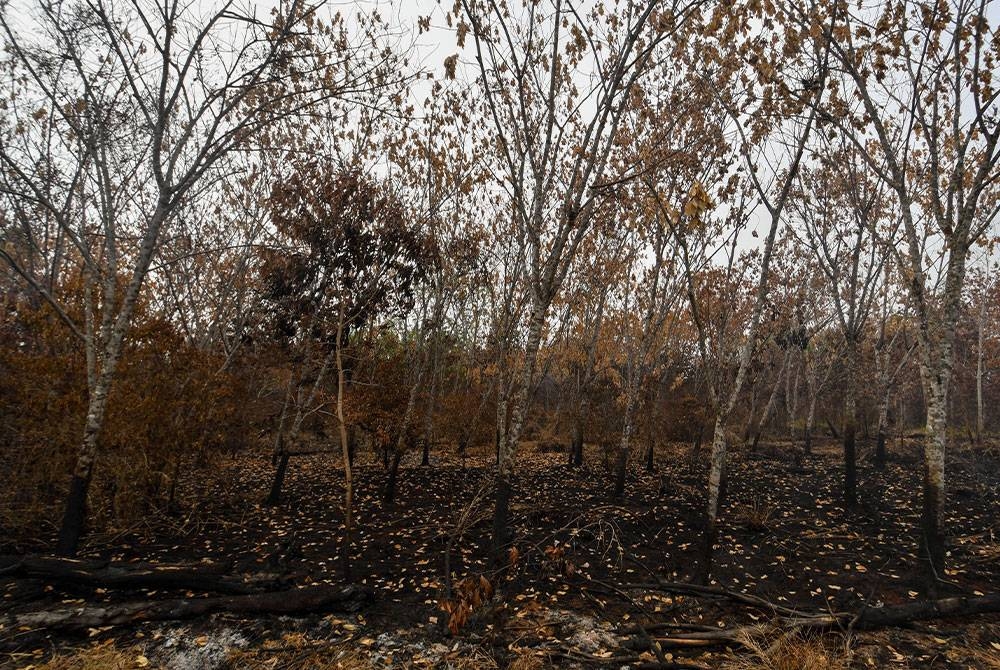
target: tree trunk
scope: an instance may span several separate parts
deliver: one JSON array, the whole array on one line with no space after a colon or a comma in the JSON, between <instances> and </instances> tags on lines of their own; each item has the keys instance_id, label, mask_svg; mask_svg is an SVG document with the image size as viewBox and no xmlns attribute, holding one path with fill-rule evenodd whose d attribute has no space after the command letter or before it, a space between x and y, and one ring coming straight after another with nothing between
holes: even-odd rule
<instances>
[{"instance_id":1,"label":"tree trunk","mask_svg":"<svg viewBox=\"0 0 1000 670\"><path fill-rule=\"evenodd\" d=\"M845 408L843 446L844 454L844 486L843 490L845 505L850 508L855 506L857 502L856 491L857 478L856 467L856 401L853 383L848 382L845 392Z\"/></svg>"},{"instance_id":2,"label":"tree trunk","mask_svg":"<svg viewBox=\"0 0 1000 670\"><path fill-rule=\"evenodd\" d=\"M279 502L284 479L287 469L289 458L286 448L285 435L285 424L292 395L294 374L289 382L279 419L272 458L272 465L277 465L271 489L265 503L269 505L275 505Z\"/></svg>"},{"instance_id":3,"label":"tree trunk","mask_svg":"<svg viewBox=\"0 0 1000 670\"><path fill-rule=\"evenodd\" d=\"M655 438L651 434L647 448L645 458L645 471L651 473L655 471L655 450L656 442Z\"/></svg>"},{"instance_id":4,"label":"tree trunk","mask_svg":"<svg viewBox=\"0 0 1000 670\"><path fill-rule=\"evenodd\" d=\"M104 422L108 397L115 375L125 335L130 325L136 302L153 256L160 231L167 218L170 195L161 191L155 210L151 216L141 244L138 257L117 315L112 316L113 303L106 305L105 323L107 336L102 359L103 366L99 374L92 375L94 382L89 394L88 408L81 445L77 455L56 548L57 553L64 556L75 556L84 529L87 496L99 449L98 441ZM112 291L118 277L111 276L106 279Z\"/></svg>"},{"instance_id":5,"label":"tree trunk","mask_svg":"<svg viewBox=\"0 0 1000 670\"><path fill-rule=\"evenodd\" d=\"M131 564L31 556L18 557L0 557L0 573L5 577L40 578L47 582L55 582L72 587L80 586L131 590L140 589L164 589L235 594L249 594L279 587L281 580L269 575L262 579L232 577L227 574L232 568L232 564Z\"/></svg>"},{"instance_id":6,"label":"tree trunk","mask_svg":"<svg viewBox=\"0 0 1000 670\"><path fill-rule=\"evenodd\" d=\"M143 601L67 608L23 613L15 615L11 625L17 629L75 630L80 631L108 626L133 626L143 622L188 619L216 612L227 612L241 614L304 614L333 611L355 612L372 599L373 594L370 587L355 585L342 586L318 585L297 589L246 595L237 595L203 598L186 598L155 601Z\"/></svg>"},{"instance_id":7,"label":"tree trunk","mask_svg":"<svg viewBox=\"0 0 1000 670\"><path fill-rule=\"evenodd\" d=\"M877 468L884 469L887 459L886 447L888 416L889 395L888 389L879 404L877 432L877 439L875 455L875 464Z\"/></svg>"},{"instance_id":8,"label":"tree trunk","mask_svg":"<svg viewBox=\"0 0 1000 670\"><path fill-rule=\"evenodd\" d=\"M302 376L299 380L295 416L286 436L283 428L287 417L287 409L292 396L292 390L291 381L279 423L275 452L279 464L267 502L274 505L279 503L285 475L289 460L287 452L290 443L294 446L297 442L307 410L311 407L329 369L331 359L335 352L330 352L324 358L319 371L306 396L302 398ZM304 377L306 361L304 362L302 372Z\"/></svg>"},{"instance_id":9,"label":"tree trunk","mask_svg":"<svg viewBox=\"0 0 1000 670\"><path fill-rule=\"evenodd\" d=\"M633 431L633 418L635 410L635 385L630 383L626 393L626 405L624 409L622 434L616 456L613 498L620 498L624 493L627 476L627 470L631 447L631 438Z\"/></svg>"},{"instance_id":10,"label":"tree trunk","mask_svg":"<svg viewBox=\"0 0 1000 670\"><path fill-rule=\"evenodd\" d=\"M582 402L581 409L574 418L573 422L571 443L569 460L569 464L573 466L581 466L583 462L583 448L584 434L582 412Z\"/></svg>"},{"instance_id":11,"label":"tree trunk","mask_svg":"<svg viewBox=\"0 0 1000 670\"><path fill-rule=\"evenodd\" d=\"M75 555L84 530L87 496L98 452L98 438L103 425L108 393L115 367L112 361L106 361L104 372L98 379L90 400L82 444L78 453L68 495L63 519L59 534L56 553L63 556L71 557Z\"/></svg>"},{"instance_id":12,"label":"tree trunk","mask_svg":"<svg viewBox=\"0 0 1000 670\"><path fill-rule=\"evenodd\" d=\"M946 553L943 531L943 525L945 494L945 455L947 431L946 408L946 397L943 389L932 385L927 401L928 420L927 425L927 433L924 444L924 479L922 529L922 548L931 574L935 577L943 576L944 562Z\"/></svg>"},{"instance_id":13,"label":"tree trunk","mask_svg":"<svg viewBox=\"0 0 1000 670\"><path fill-rule=\"evenodd\" d=\"M432 335L431 342L432 354L430 358L430 367L431 381L424 420L421 466L430 466L430 447L433 440L434 430L434 410L438 389L438 378L439 356L436 332ZM436 322L440 319L440 308L435 308Z\"/></svg>"},{"instance_id":14,"label":"tree trunk","mask_svg":"<svg viewBox=\"0 0 1000 670\"><path fill-rule=\"evenodd\" d=\"M775 408L779 390L783 380L784 372L786 366L790 355L790 351L784 354L782 364L777 373L775 382L772 388L760 419L752 442L751 451L756 452L762 434Z\"/></svg>"},{"instance_id":15,"label":"tree trunk","mask_svg":"<svg viewBox=\"0 0 1000 670\"><path fill-rule=\"evenodd\" d=\"M692 464L696 462L700 456L705 430L705 424L703 420L699 424L698 431L694 440L689 458Z\"/></svg>"},{"instance_id":16,"label":"tree trunk","mask_svg":"<svg viewBox=\"0 0 1000 670\"><path fill-rule=\"evenodd\" d=\"M493 537L494 564L500 559L499 550L506 544L513 463L529 405L532 385L547 307L542 305L536 297L533 303L525 349L524 370L512 403L510 420L505 433L498 435L498 477L495 495Z\"/></svg>"},{"instance_id":17,"label":"tree trunk","mask_svg":"<svg viewBox=\"0 0 1000 670\"><path fill-rule=\"evenodd\" d=\"M750 387L750 403L746 423L743 430L742 437L744 444L748 443L750 439L754 416L756 412L757 388L757 384L753 383Z\"/></svg>"},{"instance_id":18,"label":"tree trunk","mask_svg":"<svg viewBox=\"0 0 1000 670\"><path fill-rule=\"evenodd\" d=\"M337 391L336 410L342 449L342 458L345 474L344 513L344 543L342 551L342 561L345 580L349 581L351 573L351 552L353 524L353 475L350 454L350 448L344 414L344 392L346 383L342 352L342 346L344 326L345 306L342 299L339 313L335 352L337 372Z\"/></svg>"},{"instance_id":19,"label":"tree trunk","mask_svg":"<svg viewBox=\"0 0 1000 670\"><path fill-rule=\"evenodd\" d=\"M386 503L391 505L394 501L398 476L399 467L402 455L402 450L396 449L393 451L383 496Z\"/></svg>"},{"instance_id":20,"label":"tree trunk","mask_svg":"<svg viewBox=\"0 0 1000 670\"><path fill-rule=\"evenodd\" d=\"M629 451L620 445L616 455L613 493L613 497L617 499L623 496L626 484L628 460Z\"/></svg>"},{"instance_id":21,"label":"tree trunk","mask_svg":"<svg viewBox=\"0 0 1000 670\"><path fill-rule=\"evenodd\" d=\"M795 366L786 365L786 396L785 400L787 415L787 427L788 437L794 448L796 440L795 423L799 407L800 365ZM792 375L792 368L794 368L794 376L791 384L787 383Z\"/></svg>"},{"instance_id":22,"label":"tree trunk","mask_svg":"<svg viewBox=\"0 0 1000 670\"><path fill-rule=\"evenodd\" d=\"M982 442L985 427L984 416L983 387L984 367L984 327L985 323L987 298L984 293L977 326L977 356L976 379L976 401L977 405L976 422L976 442Z\"/></svg>"},{"instance_id":23,"label":"tree trunk","mask_svg":"<svg viewBox=\"0 0 1000 670\"><path fill-rule=\"evenodd\" d=\"M856 443L858 416L857 399L858 385L859 341L855 330L844 330L846 348L844 402L843 435L844 481L843 491L845 508L854 508L857 503L857 474Z\"/></svg>"},{"instance_id":24,"label":"tree trunk","mask_svg":"<svg viewBox=\"0 0 1000 670\"><path fill-rule=\"evenodd\" d=\"M721 416L716 421L713 435L708 486L707 520L704 537L703 564L703 580L707 583L711 573L714 546L717 534L717 521L721 495L721 486L724 473L727 448L723 420Z\"/></svg>"},{"instance_id":25,"label":"tree trunk","mask_svg":"<svg viewBox=\"0 0 1000 670\"><path fill-rule=\"evenodd\" d=\"M266 502L269 505L276 505L280 500L281 491L287 468L290 456L287 451L283 451L278 456L278 463L270 492Z\"/></svg>"}]
</instances>

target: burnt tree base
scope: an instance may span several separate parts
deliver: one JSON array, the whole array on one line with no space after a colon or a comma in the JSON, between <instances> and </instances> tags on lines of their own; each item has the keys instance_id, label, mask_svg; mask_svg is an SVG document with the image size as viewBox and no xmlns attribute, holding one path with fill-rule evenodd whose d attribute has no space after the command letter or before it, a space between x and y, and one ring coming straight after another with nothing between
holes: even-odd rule
<instances>
[{"instance_id":1,"label":"burnt tree base","mask_svg":"<svg viewBox=\"0 0 1000 670\"><path fill-rule=\"evenodd\" d=\"M278 456L274 480L268 496L265 502L269 505L275 505L279 504L284 480L289 462L290 454L285 451Z\"/></svg>"},{"instance_id":2,"label":"burnt tree base","mask_svg":"<svg viewBox=\"0 0 1000 670\"><path fill-rule=\"evenodd\" d=\"M87 493L89 486L89 478L74 475L71 481L65 511L58 538L56 553L61 556L72 557L76 555L80 539L83 533L86 514Z\"/></svg>"}]
</instances>

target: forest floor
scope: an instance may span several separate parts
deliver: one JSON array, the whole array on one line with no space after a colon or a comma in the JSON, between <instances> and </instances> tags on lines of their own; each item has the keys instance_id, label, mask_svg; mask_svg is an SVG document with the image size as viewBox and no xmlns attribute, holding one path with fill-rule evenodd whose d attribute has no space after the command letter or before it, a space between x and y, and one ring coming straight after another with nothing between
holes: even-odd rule
<instances>
[{"instance_id":1,"label":"forest floor","mask_svg":"<svg viewBox=\"0 0 1000 670\"><path fill-rule=\"evenodd\" d=\"M95 629L76 636L28 630L0 656L0 665L56 669L121 667L210 668L429 668L652 667L664 661L702 668L1000 668L1000 615L938 620L873 632L836 629L818 636L780 635L768 626L776 613L725 598L684 595L649 588L656 582L693 582L699 573L705 470L679 445L656 453L656 472L631 472L625 497L611 498L610 478L595 449L582 469L565 466L565 455L524 452L513 498L514 550L497 573L489 569L492 504L484 484L492 463L486 455L464 459L434 453L431 468L405 460L394 506L381 501L385 472L372 455L359 456L356 472L356 528L351 558L351 579L374 588L375 600L357 614L242 617L223 613L184 622ZM753 455L741 450L732 457L713 569L714 586L757 596L773 604L816 613L850 611L959 594L972 595L1000 591L1000 449L954 448L948 464L948 569L930 595L917 549L921 471L917 445L893 443L889 465L881 472L869 464L868 446L860 451L859 505L846 511L841 500L842 467L838 445L828 439L799 461L790 445L766 445ZM268 458L246 455L221 461L191 475L178 492L184 511L111 536L91 537L87 557L126 562L234 561L238 573L280 573L297 585L343 582L343 474L334 453L293 458L280 506L262 504L273 471ZM627 649L637 623L656 630L760 626L739 645L666 649L661 656ZM127 596L114 590L72 588L0 578L0 613L78 602L115 602ZM444 612L447 547L455 590L476 605L464 623ZM484 575L495 595L476 591Z\"/></svg>"}]
</instances>

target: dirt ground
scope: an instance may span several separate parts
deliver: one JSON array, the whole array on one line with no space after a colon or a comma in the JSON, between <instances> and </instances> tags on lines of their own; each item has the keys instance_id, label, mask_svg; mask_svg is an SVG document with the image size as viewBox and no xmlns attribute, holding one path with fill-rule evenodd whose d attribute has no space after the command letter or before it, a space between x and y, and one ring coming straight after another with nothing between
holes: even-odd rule
<instances>
[{"instance_id":1,"label":"dirt ground","mask_svg":"<svg viewBox=\"0 0 1000 670\"><path fill-rule=\"evenodd\" d=\"M376 602L359 614L245 619L221 615L191 622L90 631L86 638L26 631L9 640L0 662L15 667L84 668L119 667L223 668L376 667L655 667L656 655L627 653L629 628L657 624L682 628L760 625L761 634L741 645L671 649L667 661L695 667L787 667L1000 668L1000 617L993 615L933 622L877 632L833 631L820 637L777 637L763 628L775 613L726 599L669 594L648 588L654 581L688 582L698 574L706 470L679 444L656 453L656 472L633 471L624 498L612 499L610 478L596 449L589 450L584 468L567 467L564 453L537 453L527 444L515 486L513 550L503 570L490 571L489 457L433 454L431 467L419 467L416 453L405 460L395 505L381 501L385 472L374 455L360 455L357 467L357 530L351 550L351 578L375 588ZM839 496L842 470L836 443L817 444L814 455L798 459L790 445L767 445L755 454L739 451L731 460L713 572L715 585L807 612L853 611L930 597L918 552L920 461L916 444L893 444L890 463L882 472L872 467L867 449L861 449L858 508L845 511ZM238 573L281 573L297 585L343 582L343 476L335 453L293 458L280 506L263 505L273 470L267 458L242 455L192 474L180 487L181 513L114 534L90 539L88 556L119 561L234 561ZM949 566L932 595L978 594L1000 591L1000 450L955 448L948 465ZM0 580L2 610L14 611L79 600L112 602L131 594L77 590ZM466 622L449 632L444 574L447 548L456 590L486 580L494 593L481 593Z\"/></svg>"}]
</instances>

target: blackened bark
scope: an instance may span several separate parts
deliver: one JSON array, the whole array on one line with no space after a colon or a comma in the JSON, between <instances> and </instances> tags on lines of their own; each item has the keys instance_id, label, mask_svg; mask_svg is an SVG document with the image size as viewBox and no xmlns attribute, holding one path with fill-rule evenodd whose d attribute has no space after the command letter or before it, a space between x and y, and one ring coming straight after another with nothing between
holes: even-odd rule
<instances>
[{"instance_id":1,"label":"blackened bark","mask_svg":"<svg viewBox=\"0 0 1000 670\"><path fill-rule=\"evenodd\" d=\"M279 503L284 480L290 456L288 452L282 452L278 457L278 465L275 472L275 476L272 485L268 498L266 499L266 503L270 505L275 505Z\"/></svg>"},{"instance_id":2,"label":"blackened bark","mask_svg":"<svg viewBox=\"0 0 1000 670\"><path fill-rule=\"evenodd\" d=\"M509 480L502 475L497 478L495 489L495 500L493 528L492 562L495 567L499 567L503 558L503 552L506 545L508 536L509 508L512 487Z\"/></svg>"},{"instance_id":3,"label":"blackened bark","mask_svg":"<svg viewBox=\"0 0 1000 670\"><path fill-rule=\"evenodd\" d=\"M613 491L613 497L620 498L624 493L626 481L628 454L627 450L619 449L616 457L614 486Z\"/></svg>"},{"instance_id":4,"label":"blackened bark","mask_svg":"<svg viewBox=\"0 0 1000 670\"><path fill-rule=\"evenodd\" d=\"M17 614L11 623L16 628L36 628L85 631L89 628L123 625L134 626L140 622L188 619L216 612L226 612L246 614L292 614L337 611L356 612L373 599L374 593L370 587L361 585L334 586L328 585L317 585L303 588L257 594L131 602L38 611Z\"/></svg>"},{"instance_id":5,"label":"blackened bark","mask_svg":"<svg viewBox=\"0 0 1000 670\"><path fill-rule=\"evenodd\" d=\"M398 477L398 472L402 454L401 450L393 450L393 453L385 488L383 496L385 502L390 504L394 502Z\"/></svg>"},{"instance_id":6,"label":"blackened bark","mask_svg":"<svg viewBox=\"0 0 1000 670\"><path fill-rule=\"evenodd\" d=\"M56 553L61 556L71 557L75 555L84 529L84 523L86 515L86 501L89 482L86 478L74 475L71 481L65 512L58 539Z\"/></svg>"},{"instance_id":7,"label":"blackened bark","mask_svg":"<svg viewBox=\"0 0 1000 670\"><path fill-rule=\"evenodd\" d=\"M927 563L929 582L933 584L943 575L946 553L944 536L942 531L939 517L942 494L941 487L937 486L932 473L925 463L924 474L924 484L922 518L922 540L921 545L923 556Z\"/></svg>"},{"instance_id":8,"label":"blackened bark","mask_svg":"<svg viewBox=\"0 0 1000 670\"><path fill-rule=\"evenodd\" d=\"M855 426L852 424L845 428L844 443L844 456L845 462L844 485L844 492L845 504L849 507L855 506L857 502L857 495L856 491L857 481L856 458Z\"/></svg>"},{"instance_id":9,"label":"blackened bark","mask_svg":"<svg viewBox=\"0 0 1000 670\"><path fill-rule=\"evenodd\" d=\"M570 451L569 464L573 466L578 466L582 465L583 459L583 427L581 418L577 417L574 421L572 439Z\"/></svg>"}]
</instances>

